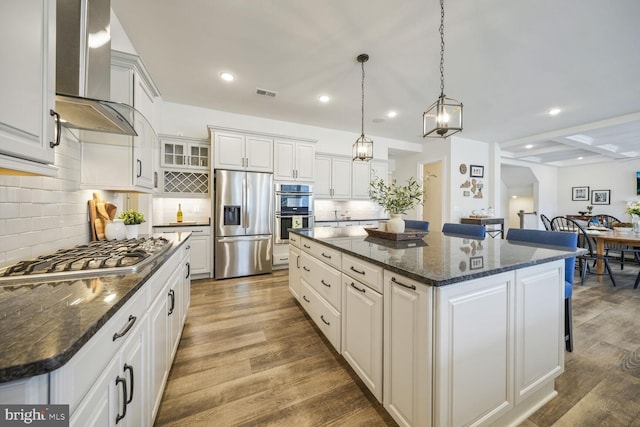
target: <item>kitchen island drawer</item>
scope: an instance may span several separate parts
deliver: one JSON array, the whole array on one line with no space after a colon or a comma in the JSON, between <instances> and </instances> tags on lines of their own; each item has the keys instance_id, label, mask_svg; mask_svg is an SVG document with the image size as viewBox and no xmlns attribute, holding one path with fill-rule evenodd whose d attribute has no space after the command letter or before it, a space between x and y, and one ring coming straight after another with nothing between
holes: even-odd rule
<instances>
[{"instance_id":1,"label":"kitchen island drawer","mask_svg":"<svg viewBox=\"0 0 640 427\"><path fill-rule=\"evenodd\" d=\"M338 251L322 244L307 238L303 237L301 239L302 250L312 255L326 263L338 269L342 268L341 267L341 253Z\"/></svg>"},{"instance_id":2,"label":"kitchen island drawer","mask_svg":"<svg viewBox=\"0 0 640 427\"><path fill-rule=\"evenodd\" d=\"M349 255L343 253L342 272L354 278L382 294L383 292L383 271L382 267L377 266Z\"/></svg>"},{"instance_id":3,"label":"kitchen island drawer","mask_svg":"<svg viewBox=\"0 0 640 427\"><path fill-rule=\"evenodd\" d=\"M78 405L128 337L132 329L144 319L148 303L147 288L143 287L137 291L113 317L102 326L98 332L63 366L50 374L51 404L69 404L69 413L72 414Z\"/></svg>"},{"instance_id":4,"label":"kitchen island drawer","mask_svg":"<svg viewBox=\"0 0 640 427\"><path fill-rule=\"evenodd\" d=\"M302 278L319 294L333 306L336 310L341 311L340 272L328 265L313 257L303 251L300 262L301 266L300 273Z\"/></svg>"},{"instance_id":5,"label":"kitchen island drawer","mask_svg":"<svg viewBox=\"0 0 640 427\"><path fill-rule=\"evenodd\" d=\"M332 307L319 295L311 287L304 279L301 279L301 303L303 307L307 312L314 322L338 352L341 353L341 315Z\"/></svg>"}]
</instances>

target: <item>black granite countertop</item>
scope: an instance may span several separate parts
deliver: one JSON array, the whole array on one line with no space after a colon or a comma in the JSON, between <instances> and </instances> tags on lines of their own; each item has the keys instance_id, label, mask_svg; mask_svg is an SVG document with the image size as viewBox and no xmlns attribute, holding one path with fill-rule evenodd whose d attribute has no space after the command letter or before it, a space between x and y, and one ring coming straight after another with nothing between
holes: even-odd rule
<instances>
[{"instance_id":1,"label":"black granite countertop","mask_svg":"<svg viewBox=\"0 0 640 427\"><path fill-rule=\"evenodd\" d=\"M352 218L348 219L344 218L337 219L325 218L319 218L321 219L314 218L314 222L320 223L323 222L341 222L362 221L385 221L389 219L390 218Z\"/></svg>"},{"instance_id":2,"label":"black granite countertop","mask_svg":"<svg viewBox=\"0 0 640 427\"><path fill-rule=\"evenodd\" d=\"M0 285L0 334L2 338L2 350L0 354L0 383L50 372L64 365L143 285L186 240L191 233L173 233L160 236L173 242L171 248L162 256L141 268L135 273L120 275L108 275L100 274L73 279L59 279L55 281L33 281L7 282Z\"/></svg>"},{"instance_id":3,"label":"black granite countertop","mask_svg":"<svg viewBox=\"0 0 640 427\"><path fill-rule=\"evenodd\" d=\"M438 231L431 231L420 240L398 241L388 240L368 235L363 227L335 227L333 228L291 229L292 232L335 248L345 253L383 267L425 284L433 286L443 286L513 270L533 265L571 257L584 252L581 248L575 252L552 246L540 247L488 237L482 240L446 235Z\"/></svg>"},{"instance_id":4,"label":"black granite countertop","mask_svg":"<svg viewBox=\"0 0 640 427\"><path fill-rule=\"evenodd\" d=\"M190 221L192 222L187 221L189 222L175 223L167 223L155 224L151 227L183 227L204 226L208 226L212 225L208 222L198 221Z\"/></svg>"}]
</instances>

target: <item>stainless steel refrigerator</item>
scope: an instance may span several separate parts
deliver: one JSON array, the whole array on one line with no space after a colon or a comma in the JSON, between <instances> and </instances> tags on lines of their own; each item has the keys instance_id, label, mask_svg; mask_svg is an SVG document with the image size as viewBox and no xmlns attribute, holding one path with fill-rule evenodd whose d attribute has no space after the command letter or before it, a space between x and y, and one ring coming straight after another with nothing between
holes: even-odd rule
<instances>
[{"instance_id":1,"label":"stainless steel refrigerator","mask_svg":"<svg viewBox=\"0 0 640 427\"><path fill-rule=\"evenodd\" d=\"M271 173L250 172L216 169L214 173L215 200L214 207L214 277L218 279L268 273L272 272L272 244L273 198L273 177Z\"/></svg>"}]
</instances>

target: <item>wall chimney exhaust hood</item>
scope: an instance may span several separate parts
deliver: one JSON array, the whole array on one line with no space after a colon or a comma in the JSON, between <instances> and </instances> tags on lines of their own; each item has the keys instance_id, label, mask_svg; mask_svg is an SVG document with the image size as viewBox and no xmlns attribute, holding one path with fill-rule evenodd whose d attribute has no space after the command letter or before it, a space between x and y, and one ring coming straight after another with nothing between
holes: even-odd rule
<instances>
[{"instance_id":1,"label":"wall chimney exhaust hood","mask_svg":"<svg viewBox=\"0 0 640 427\"><path fill-rule=\"evenodd\" d=\"M67 128L123 135L138 136L133 124L148 123L138 111L126 104L110 101L111 48L110 25L110 0L57 0L56 70L56 111L61 115L61 124Z\"/></svg>"}]
</instances>

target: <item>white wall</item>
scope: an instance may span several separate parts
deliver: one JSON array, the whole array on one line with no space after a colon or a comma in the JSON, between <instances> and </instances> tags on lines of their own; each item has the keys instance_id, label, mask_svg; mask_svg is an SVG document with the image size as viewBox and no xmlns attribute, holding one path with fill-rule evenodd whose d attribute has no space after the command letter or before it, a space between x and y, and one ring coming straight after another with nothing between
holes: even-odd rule
<instances>
[{"instance_id":1,"label":"white wall","mask_svg":"<svg viewBox=\"0 0 640 427\"><path fill-rule=\"evenodd\" d=\"M576 214L580 211L586 211L586 206L591 204L591 201L572 201L572 187L588 186L590 191L595 190L611 190L610 205L593 205L595 214L602 213L612 215L623 221L629 221L630 217L625 212L626 202L639 200L640 198L636 193L636 172L640 171L640 160L618 160L617 161L593 165L559 168L557 176L558 195L557 196L558 214Z\"/></svg>"}]
</instances>

